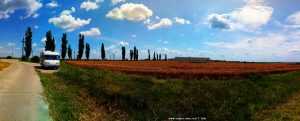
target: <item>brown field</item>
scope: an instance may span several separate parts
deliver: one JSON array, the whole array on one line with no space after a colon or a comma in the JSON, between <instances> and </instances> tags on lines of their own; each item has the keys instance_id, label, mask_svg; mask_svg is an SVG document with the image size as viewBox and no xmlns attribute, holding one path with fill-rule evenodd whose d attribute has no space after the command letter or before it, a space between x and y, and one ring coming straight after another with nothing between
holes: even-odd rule
<instances>
[{"instance_id":1,"label":"brown field","mask_svg":"<svg viewBox=\"0 0 300 121\"><path fill-rule=\"evenodd\" d=\"M11 64L7 62L0 61L0 70L1 70L9 66Z\"/></svg>"},{"instance_id":2,"label":"brown field","mask_svg":"<svg viewBox=\"0 0 300 121\"><path fill-rule=\"evenodd\" d=\"M150 75L159 77L164 78L182 78L189 79L210 78L216 78L221 79L231 77L241 78L249 74L256 73L261 73L265 74L274 73L280 73L298 70L300 70L300 64L292 63L242 63L220 62L194 63L189 62L167 61L77 61L73 60L67 62L73 65L87 68L91 68L120 71L131 74L135 74Z\"/></svg>"}]
</instances>

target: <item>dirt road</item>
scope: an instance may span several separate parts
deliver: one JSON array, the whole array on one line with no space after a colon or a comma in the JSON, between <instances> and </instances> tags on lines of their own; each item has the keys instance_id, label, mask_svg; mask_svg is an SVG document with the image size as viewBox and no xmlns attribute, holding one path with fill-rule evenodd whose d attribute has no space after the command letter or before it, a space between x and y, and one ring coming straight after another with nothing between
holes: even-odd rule
<instances>
[{"instance_id":1,"label":"dirt road","mask_svg":"<svg viewBox=\"0 0 300 121\"><path fill-rule=\"evenodd\" d=\"M48 112L48 105L43 98L42 93L43 93L43 89L38 75L35 71L34 67L36 64L21 62L14 60L0 60L12 63L12 65L4 70L0 71L0 121L47 121L52 120Z\"/></svg>"}]
</instances>

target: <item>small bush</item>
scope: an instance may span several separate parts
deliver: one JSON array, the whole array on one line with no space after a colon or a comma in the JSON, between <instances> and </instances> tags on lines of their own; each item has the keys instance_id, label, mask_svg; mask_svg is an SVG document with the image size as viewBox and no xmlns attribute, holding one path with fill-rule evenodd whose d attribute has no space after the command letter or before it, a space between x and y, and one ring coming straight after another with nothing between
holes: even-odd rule
<instances>
[{"instance_id":1,"label":"small bush","mask_svg":"<svg viewBox=\"0 0 300 121\"><path fill-rule=\"evenodd\" d=\"M27 61L28 58L26 56L22 56L21 59L23 61Z\"/></svg>"},{"instance_id":2,"label":"small bush","mask_svg":"<svg viewBox=\"0 0 300 121\"><path fill-rule=\"evenodd\" d=\"M40 59L38 56L35 56L31 58L31 61L35 63L39 63Z\"/></svg>"},{"instance_id":3,"label":"small bush","mask_svg":"<svg viewBox=\"0 0 300 121\"><path fill-rule=\"evenodd\" d=\"M12 56L7 56L6 59L12 59Z\"/></svg>"}]
</instances>

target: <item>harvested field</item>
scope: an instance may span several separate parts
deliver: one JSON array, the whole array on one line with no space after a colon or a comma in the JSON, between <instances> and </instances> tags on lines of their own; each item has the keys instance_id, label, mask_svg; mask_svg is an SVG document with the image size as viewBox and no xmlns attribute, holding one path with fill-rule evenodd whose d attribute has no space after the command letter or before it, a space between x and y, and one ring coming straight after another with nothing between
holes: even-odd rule
<instances>
[{"instance_id":1,"label":"harvested field","mask_svg":"<svg viewBox=\"0 0 300 121\"><path fill-rule=\"evenodd\" d=\"M181 78L190 79L209 78L222 79L230 77L234 77L239 78L246 76L249 74L258 73L266 74L273 73L280 73L298 70L300 70L300 65L293 63L241 63L219 62L195 63L186 62L170 61L74 61L67 61L71 64L77 66L88 68L92 68L110 70L114 70L123 72L131 74L151 75L163 78Z\"/></svg>"}]
</instances>

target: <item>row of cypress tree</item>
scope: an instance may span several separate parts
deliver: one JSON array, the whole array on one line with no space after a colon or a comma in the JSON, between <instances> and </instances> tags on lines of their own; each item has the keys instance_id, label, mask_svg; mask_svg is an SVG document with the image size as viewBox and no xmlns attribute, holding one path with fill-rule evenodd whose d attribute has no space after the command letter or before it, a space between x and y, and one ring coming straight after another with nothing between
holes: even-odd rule
<instances>
[{"instance_id":1,"label":"row of cypress tree","mask_svg":"<svg viewBox=\"0 0 300 121\"><path fill-rule=\"evenodd\" d=\"M89 60L90 54L90 44L84 42L84 35L80 34L79 35L78 53L76 59L81 60L84 52L84 47L85 49L85 55L87 60ZM67 34L65 33L63 33L62 40L61 51L61 55L62 59L65 59L67 54L69 59L74 59L76 58L72 58L72 50L71 45L68 45ZM25 48L24 46L25 51L25 55L28 59L31 54L32 48L32 32L30 27L28 27L25 34ZM51 31L47 31L49 32L46 32L46 39L45 44L46 42L45 49L47 51L55 51L55 39L52 35ZM138 48L137 50L135 45L133 49L134 50L130 50L130 60L138 60ZM105 60L106 59L105 48L103 42L101 45L101 56L102 60ZM122 60L126 60L126 49L124 46L120 49L122 49ZM152 60L163 60L162 59L161 54L155 54L155 52ZM148 50L148 60L151 60L150 57L150 50ZM167 56L165 53L165 60L167 60Z\"/></svg>"}]
</instances>

